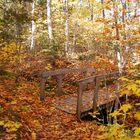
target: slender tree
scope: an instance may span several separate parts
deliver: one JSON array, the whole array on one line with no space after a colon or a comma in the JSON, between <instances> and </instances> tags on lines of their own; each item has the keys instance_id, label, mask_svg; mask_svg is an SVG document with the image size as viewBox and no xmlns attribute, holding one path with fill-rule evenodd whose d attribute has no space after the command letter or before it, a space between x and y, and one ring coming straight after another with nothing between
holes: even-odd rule
<instances>
[{"instance_id":1,"label":"slender tree","mask_svg":"<svg viewBox=\"0 0 140 140\"><path fill-rule=\"evenodd\" d=\"M116 45L115 43L116 47L116 49L118 64L119 72L122 73L122 56L119 42L120 38L120 32L118 26L118 6L116 4L116 0L111 0L113 1L113 5L114 17L115 26L116 34Z\"/></svg>"},{"instance_id":2,"label":"slender tree","mask_svg":"<svg viewBox=\"0 0 140 140\"><path fill-rule=\"evenodd\" d=\"M48 31L48 35L50 42L52 42L53 36L52 30L52 26L51 13L51 0L47 0L47 19Z\"/></svg>"},{"instance_id":3,"label":"slender tree","mask_svg":"<svg viewBox=\"0 0 140 140\"><path fill-rule=\"evenodd\" d=\"M69 45L69 20L68 22L69 18L68 5L68 0L65 0L65 15L66 19L65 24L65 34L66 38L65 47L65 55L67 56L68 55Z\"/></svg>"},{"instance_id":4,"label":"slender tree","mask_svg":"<svg viewBox=\"0 0 140 140\"><path fill-rule=\"evenodd\" d=\"M34 19L32 19L31 23L31 42L30 49L32 50L34 47L35 40L34 39L34 35L36 27ZM32 4L32 8L31 15L32 13L32 18L34 17L35 3L33 0Z\"/></svg>"},{"instance_id":5,"label":"slender tree","mask_svg":"<svg viewBox=\"0 0 140 140\"><path fill-rule=\"evenodd\" d=\"M102 8L102 13L104 19L105 17L105 13L104 4L104 0L101 0Z\"/></svg>"}]
</instances>

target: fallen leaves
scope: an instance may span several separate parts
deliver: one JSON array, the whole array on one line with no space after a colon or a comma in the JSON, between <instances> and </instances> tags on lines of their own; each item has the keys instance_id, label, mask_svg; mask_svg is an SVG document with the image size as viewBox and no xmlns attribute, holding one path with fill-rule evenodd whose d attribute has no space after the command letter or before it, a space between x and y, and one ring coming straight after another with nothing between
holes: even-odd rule
<instances>
[{"instance_id":1,"label":"fallen leaves","mask_svg":"<svg viewBox=\"0 0 140 140\"><path fill-rule=\"evenodd\" d=\"M17 137L16 130L20 129L19 136L24 140L28 140L47 139L52 140L56 139L67 140L80 140L86 137L90 137L92 130L96 125L95 123L87 122L78 122L75 115L68 114L55 108L55 107L51 105L55 102L54 97L48 97L46 98L44 103L40 102L39 95L38 97L39 89L36 83L28 81L22 80L22 82L21 80L18 88L16 86L13 81L10 81L12 87L7 88L6 84L5 86L6 81L0 83L0 90L1 94L0 101L1 112L2 114L0 117L0 126L4 126L6 119L8 123L9 122L6 126L9 130L7 134L3 132L3 139L10 139L15 138ZM15 86L16 88L11 88ZM9 89L13 89L14 90L9 90Z\"/></svg>"}]
</instances>

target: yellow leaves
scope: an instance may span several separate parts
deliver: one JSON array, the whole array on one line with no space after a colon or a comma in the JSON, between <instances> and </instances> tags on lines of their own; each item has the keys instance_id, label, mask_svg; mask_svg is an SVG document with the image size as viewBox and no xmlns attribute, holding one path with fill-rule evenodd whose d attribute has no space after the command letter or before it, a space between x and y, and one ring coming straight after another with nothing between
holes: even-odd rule
<instances>
[{"instance_id":1,"label":"yellow leaves","mask_svg":"<svg viewBox=\"0 0 140 140\"><path fill-rule=\"evenodd\" d=\"M136 136L136 137L140 135L140 127L135 127L134 130L134 136Z\"/></svg>"},{"instance_id":2,"label":"yellow leaves","mask_svg":"<svg viewBox=\"0 0 140 140\"><path fill-rule=\"evenodd\" d=\"M129 104L125 104L121 106L119 110L124 112L125 113L129 111L132 107L132 105L128 103Z\"/></svg>"},{"instance_id":3,"label":"yellow leaves","mask_svg":"<svg viewBox=\"0 0 140 140\"><path fill-rule=\"evenodd\" d=\"M16 55L16 48L17 48L15 43L11 43L11 44L3 48L2 48L0 60L3 60L1 61L5 62L9 61L13 63L14 61L15 63L15 57L12 57Z\"/></svg>"},{"instance_id":4,"label":"yellow leaves","mask_svg":"<svg viewBox=\"0 0 140 140\"><path fill-rule=\"evenodd\" d=\"M136 83L139 84L140 84L140 80L136 80Z\"/></svg>"},{"instance_id":5,"label":"yellow leaves","mask_svg":"<svg viewBox=\"0 0 140 140\"><path fill-rule=\"evenodd\" d=\"M120 125L116 123L117 124L110 125L110 129L109 130L106 134L106 136L110 138L117 137L118 137L118 138L122 136L124 132L123 129L124 125Z\"/></svg>"},{"instance_id":6,"label":"yellow leaves","mask_svg":"<svg viewBox=\"0 0 140 140\"><path fill-rule=\"evenodd\" d=\"M2 113L4 109L3 108L0 104L0 113Z\"/></svg>"},{"instance_id":7,"label":"yellow leaves","mask_svg":"<svg viewBox=\"0 0 140 140\"><path fill-rule=\"evenodd\" d=\"M124 84L125 88L123 90L122 88L121 94L133 94L139 97L140 97L140 80L131 80L125 77L122 77L118 79L126 83ZM130 74L130 71L129 72ZM133 74L133 71L132 72Z\"/></svg>"},{"instance_id":8,"label":"yellow leaves","mask_svg":"<svg viewBox=\"0 0 140 140\"><path fill-rule=\"evenodd\" d=\"M6 130L8 132L14 132L18 130L22 125L20 122L16 122L8 120L9 121L0 121L0 126L3 126Z\"/></svg>"},{"instance_id":9,"label":"yellow leaves","mask_svg":"<svg viewBox=\"0 0 140 140\"><path fill-rule=\"evenodd\" d=\"M44 68L47 70L51 70L52 68L51 64L46 64L48 65Z\"/></svg>"},{"instance_id":10,"label":"yellow leaves","mask_svg":"<svg viewBox=\"0 0 140 140\"><path fill-rule=\"evenodd\" d=\"M136 120L140 121L140 112L136 112L134 116Z\"/></svg>"},{"instance_id":11,"label":"yellow leaves","mask_svg":"<svg viewBox=\"0 0 140 140\"><path fill-rule=\"evenodd\" d=\"M0 126L3 126L4 125L4 121L0 121Z\"/></svg>"},{"instance_id":12,"label":"yellow leaves","mask_svg":"<svg viewBox=\"0 0 140 140\"><path fill-rule=\"evenodd\" d=\"M124 77L120 77L122 78L119 78L119 80L125 81L129 81L129 79Z\"/></svg>"},{"instance_id":13,"label":"yellow leaves","mask_svg":"<svg viewBox=\"0 0 140 140\"><path fill-rule=\"evenodd\" d=\"M37 133L33 132L31 134L31 140L36 140L36 134Z\"/></svg>"},{"instance_id":14,"label":"yellow leaves","mask_svg":"<svg viewBox=\"0 0 140 140\"><path fill-rule=\"evenodd\" d=\"M114 112L109 115L113 117L114 117L122 115L123 116L125 116L128 111L132 108L132 105L130 104L125 104L121 106L119 110ZM123 112L123 113L122 114L122 112Z\"/></svg>"},{"instance_id":15,"label":"yellow leaves","mask_svg":"<svg viewBox=\"0 0 140 140\"><path fill-rule=\"evenodd\" d=\"M86 17L90 15L90 9L87 7L83 8L80 10L80 13L82 17Z\"/></svg>"},{"instance_id":16,"label":"yellow leaves","mask_svg":"<svg viewBox=\"0 0 140 140\"><path fill-rule=\"evenodd\" d=\"M14 100L13 101L12 100L10 104L13 105L17 104L17 102L18 101Z\"/></svg>"},{"instance_id":17,"label":"yellow leaves","mask_svg":"<svg viewBox=\"0 0 140 140\"><path fill-rule=\"evenodd\" d=\"M111 112L110 116L115 117L120 115L124 115L123 114L117 111L116 111L112 113Z\"/></svg>"},{"instance_id":18,"label":"yellow leaves","mask_svg":"<svg viewBox=\"0 0 140 140\"><path fill-rule=\"evenodd\" d=\"M104 30L105 34L112 32L111 31L109 28L105 27Z\"/></svg>"},{"instance_id":19,"label":"yellow leaves","mask_svg":"<svg viewBox=\"0 0 140 140\"><path fill-rule=\"evenodd\" d=\"M136 80L138 81L133 84L130 84L125 87L130 91L133 91L133 95L134 94L139 97L140 97L140 91L139 80Z\"/></svg>"},{"instance_id":20,"label":"yellow leaves","mask_svg":"<svg viewBox=\"0 0 140 140\"><path fill-rule=\"evenodd\" d=\"M29 112L31 109L32 108L28 105L29 106L25 105L23 106L21 106L21 111L25 112Z\"/></svg>"},{"instance_id":21,"label":"yellow leaves","mask_svg":"<svg viewBox=\"0 0 140 140\"><path fill-rule=\"evenodd\" d=\"M131 90L135 92L137 90L138 86L135 84L130 84L132 85L128 85L127 88L129 90Z\"/></svg>"}]
</instances>

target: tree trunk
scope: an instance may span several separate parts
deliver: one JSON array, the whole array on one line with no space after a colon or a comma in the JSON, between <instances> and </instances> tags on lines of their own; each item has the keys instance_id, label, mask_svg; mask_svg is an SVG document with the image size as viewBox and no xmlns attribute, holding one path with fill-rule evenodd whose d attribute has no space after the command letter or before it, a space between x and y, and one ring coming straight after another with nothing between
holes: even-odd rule
<instances>
[{"instance_id":1,"label":"tree trunk","mask_svg":"<svg viewBox=\"0 0 140 140\"><path fill-rule=\"evenodd\" d=\"M91 4L91 20L92 22L94 17L93 10L93 4Z\"/></svg>"},{"instance_id":2,"label":"tree trunk","mask_svg":"<svg viewBox=\"0 0 140 140\"><path fill-rule=\"evenodd\" d=\"M65 14L66 18L65 25L65 34L66 38L65 47L65 55L67 56L68 55L69 47L69 26L68 17L69 19L68 14L69 14L68 11L68 0L65 0Z\"/></svg>"},{"instance_id":3,"label":"tree trunk","mask_svg":"<svg viewBox=\"0 0 140 140\"><path fill-rule=\"evenodd\" d=\"M20 71L21 59L21 35L20 37L21 31L21 27L20 23L16 22L16 53L17 57L16 58L16 77L15 81L17 84L18 86L19 80Z\"/></svg>"},{"instance_id":4,"label":"tree trunk","mask_svg":"<svg viewBox=\"0 0 140 140\"><path fill-rule=\"evenodd\" d=\"M114 18L115 23L116 37L116 48L117 46L116 51L117 55L118 67L120 73L122 73L122 55L120 45L119 43L120 37L119 29L117 25L118 25L118 5L117 7L115 3L116 1L117 0L113 0L113 4Z\"/></svg>"},{"instance_id":5,"label":"tree trunk","mask_svg":"<svg viewBox=\"0 0 140 140\"><path fill-rule=\"evenodd\" d=\"M53 38L52 30L52 26L51 13L51 0L47 0L47 18L48 32L48 36L51 43Z\"/></svg>"},{"instance_id":6,"label":"tree trunk","mask_svg":"<svg viewBox=\"0 0 140 140\"><path fill-rule=\"evenodd\" d=\"M102 8L102 13L104 19L105 17L105 13L104 4L104 0L101 0Z\"/></svg>"},{"instance_id":7,"label":"tree trunk","mask_svg":"<svg viewBox=\"0 0 140 140\"><path fill-rule=\"evenodd\" d=\"M36 29L35 23L34 18L33 20L32 18L31 27L31 43L30 48L31 50L35 48L34 47L35 42L33 41L35 41L34 38L35 29ZM33 19L34 14L35 6L35 2L33 0L32 7L32 11L31 12L32 16Z\"/></svg>"}]
</instances>

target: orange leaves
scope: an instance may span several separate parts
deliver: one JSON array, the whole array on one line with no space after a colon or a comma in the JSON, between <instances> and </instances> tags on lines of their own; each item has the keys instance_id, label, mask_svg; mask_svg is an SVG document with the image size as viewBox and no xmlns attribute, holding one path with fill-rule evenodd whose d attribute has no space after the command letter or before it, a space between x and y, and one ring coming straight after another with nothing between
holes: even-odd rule
<instances>
[{"instance_id":1,"label":"orange leaves","mask_svg":"<svg viewBox=\"0 0 140 140\"><path fill-rule=\"evenodd\" d=\"M56 60L55 63L55 65L59 68L65 67L66 65L64 61L60 60Z\"/></svg>"},{"instance_id":2,"label":"orange leaves","mask_svg":"<svg viewBox=\"0 0 140 140\"><path fill-rule=\"evenodd\" d=\"M115 27L118 29L122 29L123 25L121 24L115 24Z\"/></svg>"},{"instance_id":3,"label":"orange leaves","mask_svg":"<svg viewBox=\"0 0 140 140\"><path fill-rule=\"evenodd\" d=\"M109 28L105 27L104 29L104 33L107 34L111 32L111 30Z\"/></svg>"},{"instance_id":4,"label":"orange leaves","mask_svg":"<svg viewBox=\"0 0 140 140\"><path fill-rule=\"evenodd\" d=\"M106 58L99 58L98 61L94 62L91 63L91 66L94 67L96 68L94 69L96 69L103 72L104 70L104 72L107 71L107 72L110 71L115 71L117 68L114 63L114 62ZM103 46L106 47L108 46Z\"/></svg>"},{"instance_id":5,"label":"orange leaves","mask_svg":"<svg viewBox=\"0 0 140 140\"><path fill-rule=\"evenodd\" d=\"M103 18L99 18L95 21L98 22L102 22L100 23L107 21Z\"/></svg>"}]
</instances>

